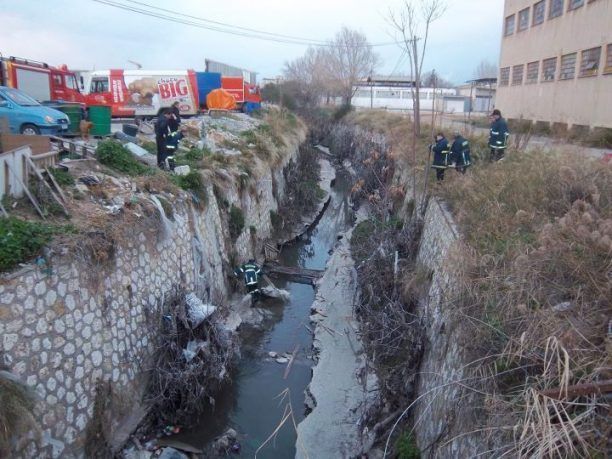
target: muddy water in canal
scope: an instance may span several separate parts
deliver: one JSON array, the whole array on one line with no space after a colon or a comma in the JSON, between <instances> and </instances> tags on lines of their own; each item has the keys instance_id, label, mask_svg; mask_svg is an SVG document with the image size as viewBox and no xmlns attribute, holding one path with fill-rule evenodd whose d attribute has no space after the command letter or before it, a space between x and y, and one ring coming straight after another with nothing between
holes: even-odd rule
<instances>
[{"instance_id":1,"label":"muddy water in canal","mask_svg":"<svg viewBox=\"0 0 612 459\"><path fill-rule=\"evenodd\" d=\"M308 329L310 310L316 292L312 286L274 279L276 286L290 291L290 300L284 303L269 300L259 305L270 313L262 327L241 329L241 357L231 383L227 384L215 398L215 407L199 419L197 427L181 435L181 440L202 448L230 428L237 430L241 451L235 457L254 457L256 451L273 433L289 410L293 409L293 420L289 418L270 441L257 454L257 458L291 458L295 457L296 437L293 421L298 424L305 416L304 391L310 381L313 362L311 358L312 336ZM331 195L331 201L317 225L302 240L283 247L281 254L281 263L287 266L298 266L311 269L323 269L337 240L337 234L349 228L351 216L348 200L351 185L349 175L341 169L338 173ZM278 363L269 356L269 352L292 354L297 347L297 353L288 375L284 378L287 365Z\"/></svg>"}]
</instances>

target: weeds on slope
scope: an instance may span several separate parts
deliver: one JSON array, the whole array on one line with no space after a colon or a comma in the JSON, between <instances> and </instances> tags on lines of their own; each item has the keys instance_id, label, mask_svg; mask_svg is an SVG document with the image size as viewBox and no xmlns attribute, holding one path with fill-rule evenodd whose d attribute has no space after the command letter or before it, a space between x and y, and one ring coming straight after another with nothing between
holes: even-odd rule
<instances>
[{"instance_id":1,"label":"weeds on slope","mask_svg":"<svg viewBox=\"0 0 612 459\"><path fill-rule=\"evenodd\" d=\"M519 457L544 457L561 456L588 457L605 453L610 432L609 405L598 386L612 377L610 350L609 322L612 315L612 168L597 161L567 156L526 153L512 155L504 162L476 169L471 174L448 183L441 192L451 205L468 247L463 258L467 277L455 305L456 313L473 326L472 347L490 358L485 361L485 372L495 382L494 391L489 396L491 419L512 419L513 435L507 438L513 454Z\"/></svg>"}]
</instances>

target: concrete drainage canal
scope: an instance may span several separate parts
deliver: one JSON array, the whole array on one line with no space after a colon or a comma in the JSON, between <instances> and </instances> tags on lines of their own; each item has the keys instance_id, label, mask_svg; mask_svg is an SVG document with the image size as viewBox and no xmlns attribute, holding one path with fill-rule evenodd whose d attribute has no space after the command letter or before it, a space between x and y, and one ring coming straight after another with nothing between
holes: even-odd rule
<instances>
[{"instance_id":1,"label":"concrete drainage canal","mask_svg":"<svg viewBox=\"0 0 612 459\"><path fill-rule=\"evenodd\" d=\"M267 300L259 305L258 312L266 316L260 326L243 326L241 332L241 357L232 381L216 396L214 405L198 421L196 427L171 438L172 440L204 450L208 457L214 457L221 450L233 451L237 457L290 458L296 455L296 427L306 416L305 391L311 380L313 361L313 327L310 321L311 308L317 293L313 286L277 278L273 281L277 287L289 291L289 301ZM352 214L348 201L351 187L349 173L339 170L332 192L330 202L316 226L296 242L283 246L279 260L285 266L319 270L324 270L340 234L351 226Z\"/></svg>"}]
</instances>

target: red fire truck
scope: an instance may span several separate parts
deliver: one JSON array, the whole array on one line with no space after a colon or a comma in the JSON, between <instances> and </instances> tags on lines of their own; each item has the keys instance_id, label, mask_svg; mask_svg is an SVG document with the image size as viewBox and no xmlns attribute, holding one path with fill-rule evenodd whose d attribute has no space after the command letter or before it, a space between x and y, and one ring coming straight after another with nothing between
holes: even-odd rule
<instances>
[{"instance_id":1,"label":"red fire truck","mask_svg":"<svg viewBox=\"0 0 612 459\"><path fill-rule=\"evenodd\" d=\"M0 57L0 85L19 89L41 102L58 101L84 103L86 98L79 91L75 74L67 69L65 65L58 67L52 67L45 63L14 57Z\"/></svg>"}]
</instances>

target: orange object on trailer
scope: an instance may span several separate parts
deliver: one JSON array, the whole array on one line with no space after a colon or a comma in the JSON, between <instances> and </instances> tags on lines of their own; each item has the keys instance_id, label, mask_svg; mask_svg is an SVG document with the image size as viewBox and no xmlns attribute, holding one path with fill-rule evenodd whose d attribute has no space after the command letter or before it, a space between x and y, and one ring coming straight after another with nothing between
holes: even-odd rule
<instances>
[{"instance_id":1,"label":"orange object on trailer","mask_svg":"<svg viewBox=\"0 0 612 459\"><path fill-rule=\"evenodd\" d=\"M220 88L212 91L207 95L206 101L208 109L211 110L219 109L226 110L235 110L237 106L235 97L224 89Z\"/></svg>"}]
</instances>

